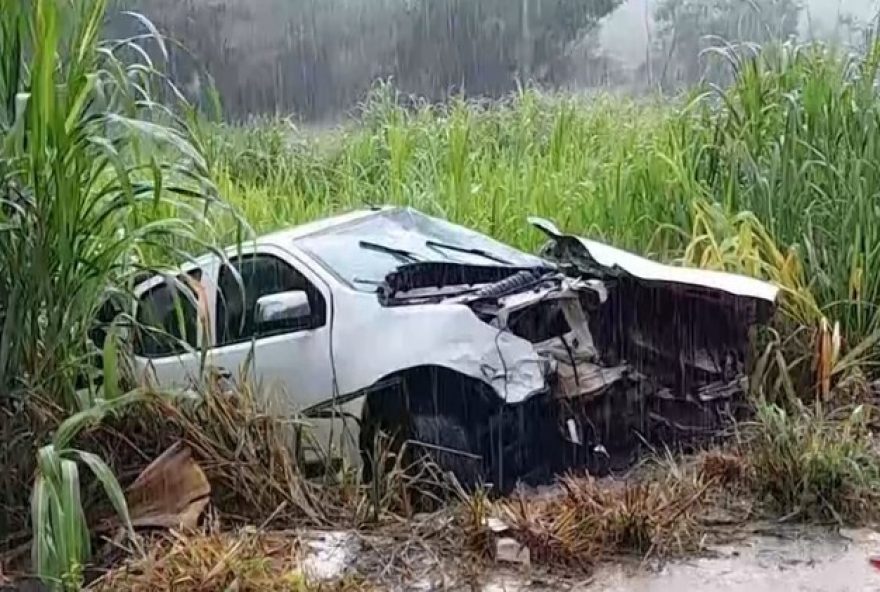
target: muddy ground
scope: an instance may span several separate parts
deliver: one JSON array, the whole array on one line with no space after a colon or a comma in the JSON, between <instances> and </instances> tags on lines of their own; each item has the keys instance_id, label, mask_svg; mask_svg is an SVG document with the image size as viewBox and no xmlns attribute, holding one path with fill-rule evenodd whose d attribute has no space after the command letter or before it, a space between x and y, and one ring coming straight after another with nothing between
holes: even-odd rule
<instances>
[{"instance_id":1,"label":"muddy ground","mask_svg":"<svg viewBox=\"0 0 880 592\"><path fill-rule=\"evenodd\" d=\"M724 544L708 545L703 553L690 558L665 561L642 561L627 559L605 562L581 576L533 566L493 564L463 579L460 565L453 559L438 561L427 552L410 557L408 575L400 580L401 572L389 571L386 589L404 591L452 590L490 592L658 592L696 590L727 592L847 592L880 590L880 570L872 566L869 559L880 552L880 533L871 530L825 529L814 527L791 527L768 523L740 529ZM315 534L307 546L311 549L303 567L312 579L332 580L348 574L375 570L383 561L373 554L371 543L345 532Z\"/></svg>"}]
</instances>

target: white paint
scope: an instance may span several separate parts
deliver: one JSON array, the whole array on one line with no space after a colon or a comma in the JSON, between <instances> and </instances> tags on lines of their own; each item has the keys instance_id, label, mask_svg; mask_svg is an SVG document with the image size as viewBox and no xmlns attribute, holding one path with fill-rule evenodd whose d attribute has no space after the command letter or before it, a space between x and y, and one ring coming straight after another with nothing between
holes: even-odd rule
<instances>
[{"instance_id":1,"label":"white paint","mask_svg":"<svg viewBox=\"0 0 880 592\"><path fill-rule=\"evenodd\" d=\"M778 296L779 288L767 282L740 275L716 271L666 265L654 261L611 246L587 239L579 239L597 262L608 268L618 267L643 280L684 284L723 291L734 295L774 302Z\"/></svg>"}]
</instances>

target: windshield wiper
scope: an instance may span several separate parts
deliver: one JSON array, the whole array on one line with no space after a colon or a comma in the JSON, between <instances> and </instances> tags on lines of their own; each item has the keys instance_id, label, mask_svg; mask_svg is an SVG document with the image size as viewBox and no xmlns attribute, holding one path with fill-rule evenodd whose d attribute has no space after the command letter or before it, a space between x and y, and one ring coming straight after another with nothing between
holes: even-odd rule
<instances>
[{"instance_id":1,"label":"windshield wiper","mask_svg":"<svg viewBox=\"0 0 880 592\"><path fill-rule=\"evenodd\" d=\"M425 242L428 247L438 249L442 249L480 256L504 265L512 265L512 262L492 254L484 250L476 248L470 248L430 240Z\"/></svg>"},{"instance_id":2,"label":"windshield wiper","mask_svg":"<svg viewBox=\"0 0 880 592\"><path fill-rule=\"evenodd\" d=\"M402 249L395 248L380 244L367 241L359 241L359 247L384 253L389 254L407 262L416 262L420 261L420 258L412 252Z\"/></svg>"}]
</instances>

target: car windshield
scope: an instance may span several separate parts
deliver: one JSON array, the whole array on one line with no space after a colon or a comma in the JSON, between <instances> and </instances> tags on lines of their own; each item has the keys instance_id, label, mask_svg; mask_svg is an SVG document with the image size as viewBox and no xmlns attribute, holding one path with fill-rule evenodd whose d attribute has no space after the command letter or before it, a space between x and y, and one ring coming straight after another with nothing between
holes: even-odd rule
<instances>
[{"instance_id":1,"label":"car windshield","mask_svg":"<svg viewBox=\"0 0 880 592\"><path fill-rule=\"evenodd\" d=\"M436 218L430 217L410 209L394 209L375 214L354 222L297 239L297 245L310 253L331 271L353 287L366 291L374 291L387 275L402 265L418 261L447 262L482 265L537 266L547 264L539 258L522 252L479 233Z\"/></svg>"}]
</instances>

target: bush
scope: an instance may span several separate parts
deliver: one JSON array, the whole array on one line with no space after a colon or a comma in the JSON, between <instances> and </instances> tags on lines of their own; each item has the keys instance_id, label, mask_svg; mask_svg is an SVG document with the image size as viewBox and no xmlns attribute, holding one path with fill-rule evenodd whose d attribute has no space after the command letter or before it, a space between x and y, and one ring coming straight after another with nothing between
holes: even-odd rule
<instances>
[{"instance_id":1,"label":"bush","mask_svg":"<svg viewBox=\"0 0 880 592\"><path fill-rule=\"evenodd\" d=\"M800 403L790 412L776 405L759 403L754 423L746 426L745 448L757 492L766 497L780 514L791 517L833 519L839 522L860 522L877 516L877 505L880 499L880 461L868 423L869 408L860 406L846 412L828 413L820 407L812 409Z\"/></svg>"}]
</instances>

